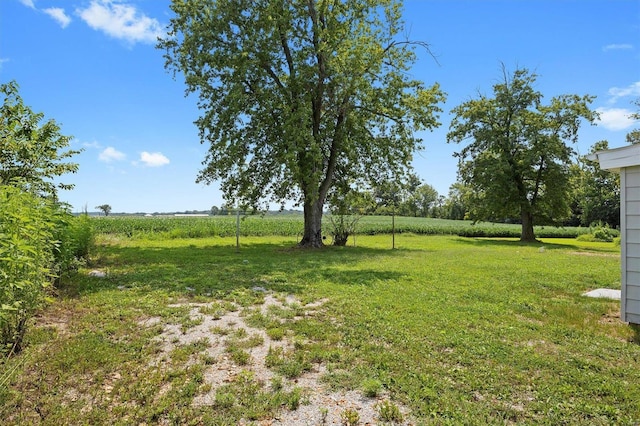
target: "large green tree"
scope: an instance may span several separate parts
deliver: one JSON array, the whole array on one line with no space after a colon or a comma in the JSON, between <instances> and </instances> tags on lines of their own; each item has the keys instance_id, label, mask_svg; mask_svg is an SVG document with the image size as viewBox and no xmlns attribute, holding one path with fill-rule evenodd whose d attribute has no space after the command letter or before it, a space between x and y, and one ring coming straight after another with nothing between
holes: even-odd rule
<instances>
[{"instance_id":1,"label":"large green tree","mask_svg":"<svg viewBox=\"0 0 640 426\"><path fill-rule=\"evenodd\" d=\"M473 220L498 219L519 217L522 224L521 241L535 241L534 223L553 223L566 217L569 212L568 189L569 168L574 151L569 144L577 141L579 126L583 120L593 122L597 115L587 107L593 100L591 96L563 95L552 98L549 104L542 104L542 94L533 88L537 76L524 69L517 69L511 77L503 70L503 80L493 86L494 97L481 96L463 103L452 111L454 115L447 138L448 142L460 143L468 141L468 145L456 154L459 159L459 175L464 185L470 188L470 215Z\"/></svg>"},{"instance_id":2,"label":"large green tree","mask_svg":"<svg viewBox=\"0 0 640 426\"><path fill-rule=\"evenodd\" d=\"M0 85L0 94L3 98L3 102L0 108L0 185L8 185L19 186L39 195L55 197L58 189L71 189L73 185L54 182L58 177L67 173L75 173L78 168L78 163L65 161L81 151L68 149L72 137L62 135L60 126L52 119L43 122L45 114L33 112L29 107L25 105L19 93L19 88L17 82L13 81L8 83Z\"/></svg>"},{"instance_id":3,"label":"large green tree","mask_svg":"<svg viewBox=\"0 0 640 426\"><path fill-rule=\"evenodd\" d=\"M271 202L297 201L304 208L304 232L300 246L322 247L321 224L324 204L335 182L366 182L369 177L391 171L398 175L409 166L414 151L422 145L414 131L437 127L438 104L445 98L437 85L428 87L410 77L410 69L416 59L415 48L429 49L427 44L406 40L400 0L173 0L171 7L175 15L170 22L167 35L157 46L166 51L166 67L184 75L188 93L197 93L202 116L196 121L202 142L210 146L197 180L206 183L220 181L225 198L255 207Z\"/></svg>"}]
</instances>

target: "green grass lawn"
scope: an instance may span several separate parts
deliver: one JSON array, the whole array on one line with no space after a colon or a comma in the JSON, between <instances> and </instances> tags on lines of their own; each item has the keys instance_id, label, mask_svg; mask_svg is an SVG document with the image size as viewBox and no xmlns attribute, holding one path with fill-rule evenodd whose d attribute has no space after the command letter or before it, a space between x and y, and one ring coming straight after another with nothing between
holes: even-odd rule
<instances>
[{"instance_id":1,"label":"green grass lawn","mask_svg":"<svg viewBox=\"0 0 640 426\"><path fill-rule=\"evenodd\" d=\"M194 407L190 402L207 387L202 378L208 359L184 362L201 349L195 344L171 355L172 364L160 370L150 363L159 346L152 338L161 332L161 327L140 327L140 321L157 316L190 327L186 309L169 306L177 301L214 301L249 306L260 302L261 295L251 289L258 286L278 294L292 294L303 302L328 299L317 315L278 325L295 339L296 360L327 364L326 382L337 389L362 389L375 384L408 409L419 424L638 424L640 420L640 338L637 330L619 321L619 302L582 297L583 292L600 287L619 288L619 248L612 243L592 243L560 239L543 240L540 244L524 245L512 240L402 234L396 237L396 250L390 250L390 235L357 236L357 247L328 247L320 251L293 249L295 237L244 237L239 253L235 251L235 238L172 239L156 240L101 237L91 267L63 281L57 299L44 311L28 334L24 353L0 364L0 417L10 424L38 423L51 424L152 424L162 419L173 423L236 424L250 409L256 422L273 414L273 408L256 409L264 393L248 376L227 393L237 396L233 405L223 398L213 407ZM108 272L106 280L87 276L91 268ZM292 408L291 395L283 395L279 405Z\"/></svg>"}]
</instances>

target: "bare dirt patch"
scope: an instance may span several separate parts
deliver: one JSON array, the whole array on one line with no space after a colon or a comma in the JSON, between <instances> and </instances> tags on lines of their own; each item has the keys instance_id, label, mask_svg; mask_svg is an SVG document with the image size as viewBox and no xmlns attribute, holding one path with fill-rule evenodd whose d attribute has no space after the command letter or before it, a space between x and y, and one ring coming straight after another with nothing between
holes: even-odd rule
<instances>
[{"instance_id":1,"label":"bare dirt patch","mask_svg":"<svg viewBox=\"0 0 640 426\"><path fill-rule=\"evenodd\" d=\"M238 376L249 372L266 391L274 379L281 381L285 389L302 388L302 403L294 410L282 409L274 418L246 424L291 426L308 425L333 425L350 424L344 420L346 413L356 413L359 425L390 424L412 425L407 408L394 403L403 416L404 422L383 422L380 416L381 404L390 403L388 395L382 392L375 397L366 397L359 391L349 390L333 391L321 379L328 371L323 363L313 363L309 369L293 379L284 379L266 365L270 351L280 351L285 357L294 352L294 339L289 333L275 340L263 329L250 326L247 321L248 314L259 313L265 316L279 311L291 313L282 321L296 321L319 312L326 301L320 300L303 306L293 297L279 298L271 294L265 294L264 303L242 310L238 307L221 315L214 312L218 302L204 303L186 303L174 304L169 307L188 307L192 325L185 329L181 324L163 324L163 332L154 338L160 344L157 355L150 365L161 367L168 362L171 352L182 345L206 342L204 350L188 361L187 366L206 359L207 367L204 374L205 391L196 395L191 403L195 406L215 406L217 388L234 381ZM246 348L249 358L240 363L227 349L240 334L245 340L259 343ZM139 324L144 327L158 326L163 321L159 318L147 318Z\"/></svg>"},{"instance_id":2,"label":"bare dirt patch","mask_svg":"<svg viewBox=\"0 0 640 426\"><path fill-rule=\"evenodd\" d=\"M568 252L568 254L580 256L597 257L604 257L615 258L619 257L619 254L611 253L592 252L582 251L571 251L573 252Z\"/></svg>"}]
</instances>

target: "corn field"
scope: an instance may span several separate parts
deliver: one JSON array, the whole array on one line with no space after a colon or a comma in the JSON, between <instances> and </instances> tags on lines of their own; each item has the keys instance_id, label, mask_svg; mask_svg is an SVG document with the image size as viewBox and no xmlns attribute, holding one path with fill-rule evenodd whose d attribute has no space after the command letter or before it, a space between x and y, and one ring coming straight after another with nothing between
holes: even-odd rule
<instances>
[{"instance_id":1,"label":"corn field","mask_svg":"<svg viewBox=\"0 0 640 426\"><path fill-rule=\"evenodd\" d=\"M153 217L129 216L93 217L92 222L96 234L108 234L131 238L163 239L174 238L227 237L236 235L236 216L184 217L159 216ZM429 218L395 217L395 233L412 233L420 235L456 235L466 237L520 237L521 226L517 224L473 223L469 221L459 221ZM303 215L288 214L286 215L246 216L240 219L240 236L301 236L303 231ZM363 216L358 223L356 234L365 235L388 234L392 232L392 218L388 216ZM537 226L535 230L537 238L574 238L579 235L589 233L589 228L577 227L567 227ZM330 234L329 221L325 219L324 224L325 233Z\"/></svg>"}]
</instances>

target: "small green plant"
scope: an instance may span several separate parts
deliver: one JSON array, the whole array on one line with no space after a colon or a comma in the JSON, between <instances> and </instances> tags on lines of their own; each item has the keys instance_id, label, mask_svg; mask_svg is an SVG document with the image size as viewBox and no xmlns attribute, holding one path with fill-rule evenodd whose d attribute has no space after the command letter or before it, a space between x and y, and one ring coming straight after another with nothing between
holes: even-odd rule
<instances>
[{"instance_id":1,"label":"small green plant","mask_svg":"<svg viewBox=\"0 0 640 426\"><path fill-rule=\"evenodd\" d=\"M272 368L280 366L284 363L284 352L283 348L279 347L269 347L268 352L265 358L265 366L268 368Z\"/></svg>"},{"instance_id":2,"label":"small green plant","mask_svg":"<svg viewBox=\"0 0 640 426\"><path fill-rule=\"evenodd\" d=\"M270 328L266 330L267 335L273 340L276 341L280 341L284 338L285 334L285 330L279 327L275 327L277 328Z\"/></svg>"},{"instance_id":3,"label":"small green plant","mask_svg":"<svg viewBox=\"0 0 640 426\"><path fill-rule=\"evenodd\" d=\"M382 389L382 384L379 380L375 379L365 379L362 383L361 387L363 392L366 397L373 398L378 396Z\"/></svg>"},{"instance_id":4,"label":"small green plant","mask_svg":"<svg viewBox=\"0 0 640 426\"><path fill-rule=\"evenodd\" d=\"M186 334L189 329L197 326L202 324L204 321L204 317L200 316L193 318L189 316L186 317L181 320L181 330L183 334Z\"/></svg>"},{"instance_id":5,"label":"small green plant","mask_svg":"<svg viewBox=\"0 0 640 426\"><path fill-rule=\"evenodd\" d=\"M227 347L227 353L229 353L231 358L236 364L240 366L244 366L249 364L251 360L251 355L247 352L235 346L232 345Z\"/></svg>"},{"instance_id":6,"label":"small green plant","mask_svg":"<svg viewBox=\"0 0 640 426\"><path fill-rule=\"evenodd\" d=\"M321 407L320 409L321 423L322 425L326 424L329 410L325 407Z\"/></svg>"},{"instance_id":7,"label":"small green plant","mask_svg":"<svg viewBox=\"0 0 640 426\"><path fill-rule=\"evenodd\" d=\"M346 409L342 411L341 416L342 424L345 426L355 426L359 423L360 419L359 413L354 409L349 408L351 409Z\"/></svg>"},{"instance_id":8,"label":"small green plant","mask_svg":"<svg viewBox=\"0 0 640 426\"><path fill-rule=\"evenodd\" d=\"M216 302L209 305L200 307L199 312L204 315L209 315L215 320L220 319L226 313L226 309L224 309L220 303Z\"/></svg>"},{"instance_id":9,"label":"small green plant","mask_svg":"<svg viewBox=\"0 0 640 426\"><path fill-rule=\"evenodd\" d=\"M216 392L215 399L215 403L214 403L217 408L224 409L228 409L234 406L236 400L234 395L230 392L226 391Z\"/></svg>"},{"instance_id":10,"label":"small green plant","mask_svg":"<svg viewBox=\"0 0 640 426\"><path fill-rule=\"evenodd\" d=\"M300 387L296 387L287 395L285 403L288 409L292 411L297 409L300 405L302 398L302 390Z\"/></svg>"},{"instance_id":11,"label":"small green plant","mask_svg":"<svg viewBox=\"0 0 640 426\"><path fill-rule=\"evenodd\" d=\"M386 422L404 422L404 417L398 406L391 401L385 400L378 404L377 408L379 415L380 420Z\"/></svg>"},{"instance_id":12,"label":"small green plant","mask_svg":"<svg viewBox=\"0 0 640 426\"><path fill-rule=\"evenodd\" d=\"M213 326L215 327L211 327L210 330L213 334L216 334L221 336L225 336L229 334L231 330L231 329L218 326Z\"/></svg>"},{"instance_id":13,"label":"small green plant","mask_svg":"<svg viewBox=\"0 0 640 426\"><path fill-rule=\"evenodd\" d=\"M274 376L271 380L271 387L272 391L277 392L283 389L284 385L282 378L283 377L278 376Z\"/></svg>"}]
</instances>

